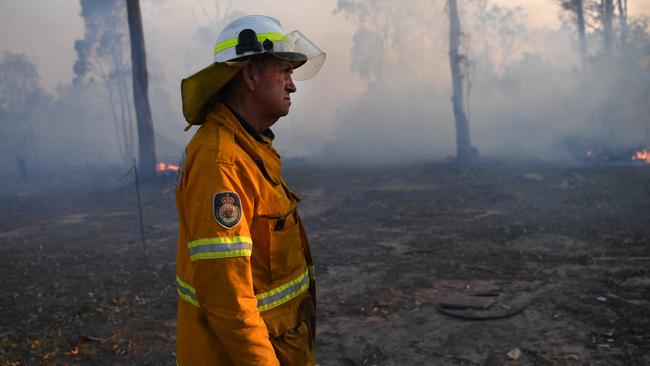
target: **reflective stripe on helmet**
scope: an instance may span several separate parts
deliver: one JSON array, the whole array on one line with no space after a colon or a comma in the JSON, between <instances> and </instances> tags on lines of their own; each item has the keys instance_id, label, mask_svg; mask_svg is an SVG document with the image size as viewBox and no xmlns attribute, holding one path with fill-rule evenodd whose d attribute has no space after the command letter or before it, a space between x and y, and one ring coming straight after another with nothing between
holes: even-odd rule
<instances>
[{"instance_id":1,"label":"reflective stripe on helmet","mask_svg":"<svg viewBox=\"0 0 650 366\"><path fill-rule=\"evenodd\" d=\"M235 236L231 237L220 237L204 238L192 241L188 243L191 261L206 259L228 258L250 256L252 252L252 239L247 236Z\"/></svg>"},{"instance_id":2,"label":"reflective stripe on helmet","mask_svg":"<svg viewBox=\"0 0 650 366\"><path fill-rule=\"evenodd\" d=\"M232 37L234 38L227 39L220 42L215 46L214 51L215 55L224 50L229 48L234 47L238 44L238 37ZM271 41L287 41L286 35L282 33L262 33L257 35L258 42L262 42L267 39Z\"/></svg>"},{"instance_id":3,"label":"reflective stripe on helmet","mask_svg":"<svg viewBox=\"0 0 650 366\"><path fill-rule=\"evenodd\" d=\"M258 302L258 307L259 311L265 311L274 308L283 304L298 296L309 288L309 271L307 270L299 276L291 281L283 285L269 291L256 295Z\"/></svg>"},{"instance_id":4,"label":"reflective stripe on helmet","mask_svg":"<svg viewBox=\"0 0 650 366\"><path fill-rule=\"evenodd\" d=\"M197 298L195 289L190 285L182 281L178 276L176 277L177 283L177 291L180 298L188 302L194 306L199 308L198 298Z\"/></svg>"}]
</instances>

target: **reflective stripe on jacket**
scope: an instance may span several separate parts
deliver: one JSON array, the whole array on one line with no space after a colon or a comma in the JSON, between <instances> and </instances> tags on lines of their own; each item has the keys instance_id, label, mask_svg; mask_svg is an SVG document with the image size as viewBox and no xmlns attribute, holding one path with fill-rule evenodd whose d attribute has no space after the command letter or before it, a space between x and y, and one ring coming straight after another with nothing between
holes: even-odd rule
<instances>
[{"instance_id":1,"label":"reflective stripe on jacket","mask_svg":"<svg viewBox=\"0 0 650 366\"><path fill-rule=\"evenodd\" d=\"M222 104L209 114L186 148L176 183L176 201L180 225L176 272L178 299L177 343L177 363L182 366L221 365L311 365L315 363L314 340L315 298L311 258L308 242L297 210L298 196L290 190L280 174L281 162L269 139L261 139L250 134L228 108ZM224 194L239 197L231 202L241 210L231 210L223 214L215 201Z\"/></svg>"}]
</instances>

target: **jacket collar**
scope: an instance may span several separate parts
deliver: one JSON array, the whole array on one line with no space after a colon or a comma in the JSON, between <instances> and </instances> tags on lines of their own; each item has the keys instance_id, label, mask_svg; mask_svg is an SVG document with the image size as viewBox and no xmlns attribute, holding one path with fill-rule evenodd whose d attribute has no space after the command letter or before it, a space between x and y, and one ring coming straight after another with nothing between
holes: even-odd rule
<instances>
[{"instance_id":1,"label":"jacket collar","mask_svg":"<svg viewBox=\"0 0 650 366\"><path fill-rule=\"evenodd\" d=\"M223 103L231 113L235 116L246 132L254 138L258 142L267 144L275 138L274 134L270 128L268 128L261 132L261 133L256 130L236 111L225 103ZM265 139L264 137L268 138L269 140Z\"/></svg>"}]
</instances>

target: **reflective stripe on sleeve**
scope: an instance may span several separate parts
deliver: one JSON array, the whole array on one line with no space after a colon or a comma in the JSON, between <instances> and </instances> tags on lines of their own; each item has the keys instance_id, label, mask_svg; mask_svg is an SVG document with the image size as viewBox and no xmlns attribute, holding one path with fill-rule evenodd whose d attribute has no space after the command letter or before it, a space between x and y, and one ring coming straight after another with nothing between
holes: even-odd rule
<instances>
[{"instance_id":1,"label":"reflective stripe on sleeve","mask_svg":"<svg viewBox=\"0 0 650 366\"><path fill-rule=\"evenodd\" d=\"M195 289L190 285L182 281L178 276L176 277L177 283L177 291L180 298L188 302L194 306L199 307L198 299L196 295Z\"/></svg>"},{"instance_id":2,"label":"reflective stripe on sleeve","mask_svg":"<svg viewBox=\"0 0 650 366\"><path fill-rule=\"evenodd\" d=\"M282 33L276 33L270 32L272 33L263 33L257 34L257 38L260 43L267 39L271 41L286 41L287 37ZM214 50L214 54L218 53L225 49L236 46L238 43L238 37L232 37L234 38L227 39L220 42L215 46Z\"/></svg>"},{"instance_id":3,"label":"reflective stripe on sleeve","mask_svg":"<svg viewBox=\"0 0 650 366\"><path fill-rule=\"evenodd\" d=\"M279 306L289 301L304 292L309 288L310 272L308 269L299 276L291 281L285 284L266 292L256 295L258 302L258 311L265 311ZM177 276L177 290L179 297L196 307L200 307L195 289L190 285L183 281Z\"/></svg>"},{"instance_id":4,"label":"reflective stripe on sleeve","mask_svg":"<svg viewBox=\"0 0 650 366\"><path fill-rule=\"evenodd\" d=\"M309 271L307 270L299 276L291 281L283 285L269 291L256 295L258 302L258 307L259 311L265 311L274 308L283 304L298 296L309 288Z\"/></svg>"},{"instance_id":5,"label":"reflective stripe on sleeve","mask_svg":"<svg viewBox=\"0 0 650 366\"><path fill-rule=\"evenodd\" d=\"M188 244L191 260L194 261L202 259L229 258L234 257L250 256L252 252L252 241L250 237L246 236L234 236L232 237L220 237L204 238L189 242Z\"/></svg>"}]
</instances>

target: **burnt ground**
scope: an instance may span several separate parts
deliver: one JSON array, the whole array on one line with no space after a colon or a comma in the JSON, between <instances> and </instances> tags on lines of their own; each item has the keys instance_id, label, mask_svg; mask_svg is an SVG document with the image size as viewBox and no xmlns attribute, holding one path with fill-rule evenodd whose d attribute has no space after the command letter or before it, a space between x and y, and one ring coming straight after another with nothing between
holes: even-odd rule
<instances>
[{"instance_id":1,"label":"burnt ground","mask_svg":"<svg viewBox=\"0 0 650 366\"><path fill-rule=\"evenodd\" d=\"M450 163L427 163L378 167L315 167L304 163L285 167L285 177L304 197L301 210L312 242L318 287L318 352L320 365L650 365L650 166L572 166L535 163L510 165L496 162L461 168ZM143 205L149 264L142 255L134 188L127 180L73 176L43 187L6 188L0 195L0 365L172 365L174 361L175 293L174 266L177 226L170 175L144 188ZM486 291L499 295L495 304L480 314L511 309L518 299L528 299L522 313L498 320L464 320L439 313L437 306L440 302L494 301L470 295Z\"/></svg>"}]
</instances>

